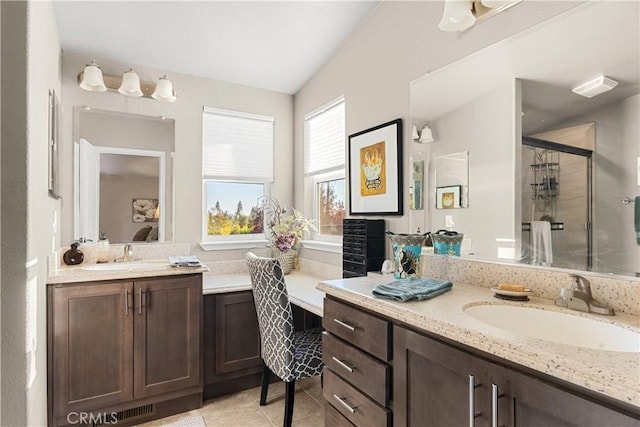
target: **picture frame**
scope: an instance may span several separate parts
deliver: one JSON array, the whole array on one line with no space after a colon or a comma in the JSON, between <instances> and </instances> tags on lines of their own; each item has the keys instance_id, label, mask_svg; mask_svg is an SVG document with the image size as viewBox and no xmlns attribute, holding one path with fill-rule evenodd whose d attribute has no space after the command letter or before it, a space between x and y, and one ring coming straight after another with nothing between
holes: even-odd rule
<instances>
[{"instance_id":1,"label":"picture frame","mask_svg":"<svg viewBox=\"0 0 640 427\"><path fill-rule=\"evenodd\" d=\"M61 114L61 105L54 89L50 89L48 93L48 139L47 143L48 147L48 191L49 197L56 199L60 199L59 190L59 149Z\"/></svg>"},{"instance_id":2,"label":"picture frame","mask_svg":"<svg viewBox=\"0 0 640 427\"><path fill-rule=\"evenodd\" d=\"M452 209L461 207L461 203L462 185L455 185L453 186L445 186L436 188L436 209Z\"/></svg>"},{"instance_id":3,"label":"picture frame","mask_svg":"<svg viewBox=\"0 0 640 427\"><path fill-rule=\"evenodd\" d=\"M158 199L144 198L138 198L136 199L132 199L132 222L137 223L158 222L159 216L159 208Z\"/></svg>"},{"instance_id":4,"label":"picture frame","mask_svg":"<svg viewBox=\"0 0 640 427\"><path fill-rule=\"evenodd\" d=\"M348 136L348 174L349 196L349 215L403 215L402 128L402 119L396 119Z\"/></svg>"}]
</instances>

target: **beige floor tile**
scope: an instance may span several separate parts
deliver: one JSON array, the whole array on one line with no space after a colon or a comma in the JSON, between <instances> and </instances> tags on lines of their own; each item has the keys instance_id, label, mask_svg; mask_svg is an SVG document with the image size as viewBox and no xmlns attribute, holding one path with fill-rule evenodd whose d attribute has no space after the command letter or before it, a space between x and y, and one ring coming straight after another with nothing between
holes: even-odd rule
<instances>
[{"instance_id":1,"label":"beige floor tile","mask_svg":"<svg viewBox=\"0 0 640 427\"><path fill-rule=\"evenodd\" d=\"M293 423L293 427L324 427L324 409L323 411L315 413L297 420Z\"/></svg>"},{"instance_id":2,"label":"beige floor tile","mask_svg":"<svg viewBox=\"0 0 640 427\"><path fill-rule=\"evenodd\" d=\"M231 408L219 410L212 410L202 414L206 423L207 427L273 427L269 420L258 407L256 404L245 408Z\"/></svg>"},{"instance_id":3,"label":"beige floor tile","mask_svg":"<svg viewBox=\"0 0 640 427\"><path fill-rule=\"evenodd\" d=\"M298 391L295 396L293 416L294 424L299 420L313 414L323 411L323 407L313 399L304 391ZM284 395L273 400L269 400L267 405L259 407L262 411L274 425L278 426L282 425L284 417Z\"/></svg>"},{"instance_id":4,"label":"beige floor tile","mask_svg":"<svg viewBox=\"0 0 640 427\"><path fill-rule=\"evenodd\" d=\"M269 385L267 397L267 403L272 401L283 396L285 392L284 382L278 381ZM252 399L255 402L259 402L261 391L261 387L257 387L247 390L246 392Z\"/></svg>"},{"instance_id":5,"label":"beige floor tile","mask_svg":"<svg viewBox=\"0 0 640 427\"><path fill-rule=\"evenodd\" d=\"M255 407L256 403L253 399L250 398L248 393L244 391L234 393L205 401L202 408L198 410L200 414L204 414L205 412L237 408L238 409L249 407Z\"/></svg>"},{"instance_id":6,"label":"beige floor tile","mask_svg":"<svg viewBox=\"0 0 640 427\"><path fill-rule=\"evenodd\" d=\"M320 384L320 383L319 379L317 382L310 384L309 385L304 391L312 398L318 403L323 406L325 402L325 400L323 396L323 390Z\"/></svg>"}]
</instances>

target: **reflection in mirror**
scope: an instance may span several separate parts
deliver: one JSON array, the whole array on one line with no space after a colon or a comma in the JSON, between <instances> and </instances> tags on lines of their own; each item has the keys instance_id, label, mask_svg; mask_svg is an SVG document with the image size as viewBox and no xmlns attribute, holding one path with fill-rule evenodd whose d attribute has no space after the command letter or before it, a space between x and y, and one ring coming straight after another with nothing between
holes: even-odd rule
<instances>
[{"instance_id":1,"label":"reflection in mirror","mask_svg":"<svg viewBox=\"0 0 640 427\"><path fill-rule=\"evenodd\" d=\"M640 36L640 4L636 2L587 2L545 22L419 79L411 83L412 121L435 123L442 138L431 147L431 160L446 153L443 149L473 151L473 163L468 166L474 194L470 208L445 213L452 216L457 230L473 239L473 258L533 263L531 221L548 223L551 236L550 257L536 260L535 264L632 276L640 272L640 249L635 239L640 227L634 220L634 203L624 203L638 196L638 159L640 155ZM589 99L574 93L572 89L602 74L619 82L612 90ZM427 204L430 229L442 228L444 215L429 198ZM533 140L538 141L537 147L526 143ZM592 166L589 172L589 151Z\"/></svg>"},{"instance_id":2,"label":"reflection in mirror","mask_svg":"<svg viewBox=\"0 0 640 427\"><path fill-rule=\"evenodd\" d=\"M440 156L438 156L434 159L435 167L436 207L436 209L441 209L464 208L468 207L468 188L469 184L468 177L468 151L467 151Z\"/></svg>"},{"instance_id":3,"label":"reflection in mirror","mask_svg":"<svg viewBox=\"0 0 640 427\"><path fill-rule=\"evenodd\" d=\"M133 242L167 242L173 240L172 154L174 149L174 120L127 114L77 108L75 112L74 177L74 239L84 238L96 242L103 231L112 243Z\"/></svg>"},{"instance_id":4,"label":"reflection in mirror","mask_svg":"<svg viewBox=\"0 0 640 427\"><path fill-rule=\"evenodd\" d=\"M424 160L412 160L411 177L409 191L410 197L409 201L410 205L409 208L413 210L424 210L424 204L423 198L424 190Z\"/></svg>"}]
</instances>

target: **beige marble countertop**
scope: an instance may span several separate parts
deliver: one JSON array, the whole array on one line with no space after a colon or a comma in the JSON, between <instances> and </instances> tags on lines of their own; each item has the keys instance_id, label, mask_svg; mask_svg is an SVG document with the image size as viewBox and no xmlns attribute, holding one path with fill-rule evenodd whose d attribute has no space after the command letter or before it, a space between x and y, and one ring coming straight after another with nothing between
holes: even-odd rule
<instances>
[{"instance_id":1,"label":"beige marble countertop","mask_svg":"<svg viewBox=\"0 0 640 427\"><path fill-rule=\"evenodd\" d=\"M172 267L166 260L152 260L136 261L129 263L117 263L118 266L126 267L127 264L134 264L139 265L144 263L151 264L149 269L140 268L119 270L92 270L86 269L103 265L108 267L115 264L83 264L78 266L68 267L60 267L54 274L50 274L47 279L47 284L59 284L74 283L92 281L103 281L152 277L204 273L209 271L208 266L196 267Z\"/></svg>"},{"instance_id":2,"label":"beige marble countertop","mask_svg":"<svg viewBox=\"0 0 640 427\"><path fill-rule=\"evenodd\" d=\"M316 286L319 282L327 278L313 274L296 270L285 276L290 302L300 307L322 317L324 293L317 289ZM229 274L205 274L203 277L203 295L239 291L251 290L251 285L249 273L231 273Z\"/></svg>"},{"instance_id":3,"label":"beige marble countertop","mask_svg":"<svg viewBox=\"0 0 640 427\"><path fill-rule=\"evenodd\" d=\"M478 304L505 304L557 311L614 324L636 331L640 331L640 317L631 315L601 316L579 312L556 306L552 300L532 296L528 302L509 302L496 299L490 289L455 282L451 291L426 301L399 302L386 299L373 298L371 291L377 284L390 282L393 277L370 273L368 277L322 281L317 285L320 291L409 325L419 330L428 331L488 353L632 405L640 408L640 353L604 351L559 344L544 340L526 337L490 326L471 317L464 312L465 307Z\"/></svg>"}]
</instances>

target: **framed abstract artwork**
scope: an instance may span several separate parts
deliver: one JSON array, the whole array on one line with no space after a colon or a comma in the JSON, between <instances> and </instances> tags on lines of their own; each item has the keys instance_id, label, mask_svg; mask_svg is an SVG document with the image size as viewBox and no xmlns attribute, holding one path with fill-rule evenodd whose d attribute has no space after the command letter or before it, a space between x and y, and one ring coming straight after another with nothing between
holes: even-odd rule
<instances>
[{"instance_id":1,"label":"framed abstract artwork","mask_svg":"<svg viewBox=\"0 0 640 427\"><path fill-rule=\"evenodd\" d=\"M462 186L458 185L453 186L439 187L436 188L436 209L452 209L461 207L461 192Z\"/></svg>"},{"instance_id":2,"label":"framed abstract artwork","mask_svg":"<svg viewBox=\"0 0 640 427\"><path fill-rule=\"evenodd\" d=\"M397 119L351 135L348 139L348 159L349 215L403 215L402 160L402 119Z\"/></svg>"}]
</instances>

